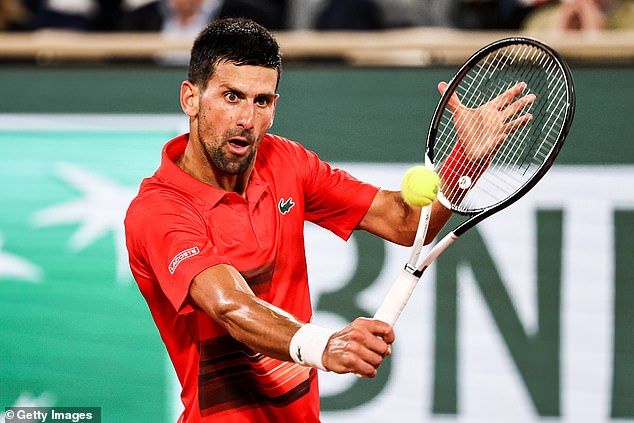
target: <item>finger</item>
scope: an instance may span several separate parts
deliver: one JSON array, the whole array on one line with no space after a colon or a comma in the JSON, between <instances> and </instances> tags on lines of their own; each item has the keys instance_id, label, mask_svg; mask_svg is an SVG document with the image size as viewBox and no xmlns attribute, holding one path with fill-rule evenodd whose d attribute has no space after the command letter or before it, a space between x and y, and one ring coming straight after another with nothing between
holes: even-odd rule
<instances>
[{"instance_id":1,"label":"finger","mask_svg":"<svg viewBox=\"0 0 634 423\"><path fill-rule=\"evenodd\" d=\"M511 121L504 125L504 133L508 134L517 130L523 127L531 121L533 117L531 114L525 114Z\"/></svg>"},{"instance_id":2,"label":"finger","mask_svg":"<svg viewBox=\"0 0 634 423\"><path fill-rule=\"evenodd\" d=\"M367 363L376 369L381 363L384 357L378 352L374 351L368 347L367 343L356 341L352 341L346 343L340 356L341 358L341 364L346 367L351 371L356 373L359 369L363 367L360 362ZM383 349L380 351L384 353L388 346L384 344ZM369 336L376 341L382 342L377 337Z\"/></svg>"},{"instance_id":3,"label":"finger","mask_svg":"<svg viewBox=\"0 0 634 423\"><path fill-rule=\"evenodd\" d=\"M377 369L383 360L383 356L379 353L372 350L365 346L360 345L356 352L357 356L366 363L370 364L373 367ZM386 352L387 346L384 347L382 352Z\"/></svg>"},{"instance_id":4,"label":"finger","mask_svg":"<svg viewBox=\"0 0 634 423\"><path fill-rule=\"evenodd\" d=\"M505 119L509 119L523 111L527 107L531 105L535 102L536 98L535 94L529 94L522 97L508 106L504 111Z\"/></svg>"},{"instance_id":5,"label":"finger","mask_svg":"<svg viewBox=\"0 0 634 423\"><path fill-rule=\"evenodd\" d=\"M454 92L450 97L447 104L452 112L454 112L457 108L461 106L460 100L459 99L456 93ZM447 89L448 88L448 84L446 82L442 81L438 84L438 90L441 95L443 95Z\"/></svg>"},{"instance_id":6,"label":"finger","mask_svg":"<svg viewBox=\"0 0 634 423\"><path fill-rule=\"evenodd\" d=\"M368 329L372 334L381 338L387 343L390 344L394 342L395 337L394 332L392 326L384 322L377 320L372 319L368 325Z\"/></svg>"},{"instance_id":7,"label":"finger","mask_svg":"<svg viewBox=\"0 0 634 423\"><path fill-rule=\"evenodd\" d=\"M501 94L493 100L494 103L497 107L499 111L504 108L512 102L515 97L522 93L527 86L525 82L520 82L518 83Z\"/></svg>"},{"instance_id":8,"label":"finger","mask_svg":"<svg viewBox=\"0 0 634 423\"><path fill-rule=\"evenodd\" d=\"M374 367L366 363L362 372L358 373L356 373L365 378L374 378L377 374L377 369Z\"/></svg>"},{"instance_id":9,"label":"finger","mask_svg":"<svg viewBox=\"0 0 634 423\"><path fill-rule=\"evenodd\" d=\"M440 94L441 95L443 95L446 90L448 86L448 84L444 81L442 81L438 83L437 87Z\"/></svg>"},{"instance_id":10,"label":"finger","mask_svg":"<svg viewBox=\"0 0 634 423\"><path fill-rule=\"evenodd\" d=\"M389 324L377 319L365 317L357 317L351 325L355 327L363 327L364 329L373 333L376 331L388 331L391 326Z\"/></svg>"},{"instance_id":11,"label":"finger","mask_svg":"<svg viewBox=\"0 0 634 423\"><path fill-rule=\"evenodd\" d=\"M365 347L370 350L382 356L386 356L390 352L390 348L389 343L385 342L383 338L378 336L370 335L364 342Z\"/></svg>"},{"instance_id":12,"label":"finger","mask_svg":"<svg viewBox=\"0 0 634 423\"><path fill-rule=\"evenodd\" d=\"M375 366L367 362L359 357L357 357L351 361L351 365L349 371L363 377L371 378L376 376L378 366Z\"/></svg>"},{"instance_id":13,"label":"finger","mask_svg":"<svg viewBox=\"0 0 634 423\"><path fill-rule=\"evenodd\" d=\"M384 341L388 344L392 344L395 340L395 334L392 326L390 326L386 332L382 335L381 336L383 340Z\"/></svg>"},{"instance_id":14,"label":"finger","mask_svg":"<svg viewBox=\"0 0 634 423\"><path fill-rule=\"evenodd\" d=\"M381 356L370 351L359 342L341 339L337 339L332 344L328 344L327 349L324 353L324 365L330 371L341 374L348 373L352 373L366 377L373 377L375 373L375 368L380 364Z\"/></svg>"}]
</instances>

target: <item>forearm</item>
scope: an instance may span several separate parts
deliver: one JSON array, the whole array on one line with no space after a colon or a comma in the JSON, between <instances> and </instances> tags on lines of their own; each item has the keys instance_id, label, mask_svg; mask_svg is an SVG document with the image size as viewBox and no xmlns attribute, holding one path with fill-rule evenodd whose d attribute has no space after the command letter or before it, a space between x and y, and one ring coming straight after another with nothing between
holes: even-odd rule
<instances>
[{"instance_id":1,"label":"forearm","mask_svg":"<svg viewBox=\"0 0 634 423\"><path fill-rule=\"evenodd\" d=\"M256 297L240 274L235 268L224 264L210 267L195 277L190 286L190 298L233 337L253 350L271 357L339 373L355 373L365 377L373 377L384 356L390 353L389 345L394 341L394 335L391 327L384 322L360 318L343 329L337 332L314 325L301 323L288 313Z\"/></svg>"},{"instance_id":2,"label":"forearm","mask_svg":"<svg viewBox=\"0 0 634 423\"><path fill-rule=\"evenodd\" d=\"M219 324L234 338L255 351L259 352L271 357L283 360L290 360L289 349L290 340L300 327L302 323L286 312L256 297L252 292L240 274L230 266L220 265L205 271L195 278L190 289L190 296L194 302Z\"/></svg>"},{"instance_id":3,"label":"forearm","mask_svg":"<svg viewBox=\"0 0 634 423\"><path fill-rule=\"evenodd\" d=\"M451 210L447 209L437 200L432 203L430 220L424 243L428 244L435 238L445 225L451 216ZM411 246L414 242L422 209L421 207L413 206L406 204L401 197L400 201L403 202L403 207L410 209L404 213L403 222L406 229L401 231L404 236L404 242L399 243Z\"/></svg>"},{"instance_id":4,"label":"forearm","mask_svg":"<svg viewBox=\"0 0 634 423\"><path fill-rule=\"evenodd\" d=\"M447 223L452 216L452 212L444 206L436 199L432 204L432 211L428 231L424 243L427 244L431 242L440 232Z\"/></svg>"},{"instance_id":5,"label":"forearm","mask_svg":"<svg viewBox=\"0 0 634 423\"><path fill-rule=\"evenodd\" d=\"M217 320L228 332L232 337L254 350L271 357L287 361L291 359L289 352L289 347L292 337L303 324L287 313L276 307L248 294L238 293L236 297L241 297L239 305L229 307L219 314Z\"/></svg>"}]
</instances>

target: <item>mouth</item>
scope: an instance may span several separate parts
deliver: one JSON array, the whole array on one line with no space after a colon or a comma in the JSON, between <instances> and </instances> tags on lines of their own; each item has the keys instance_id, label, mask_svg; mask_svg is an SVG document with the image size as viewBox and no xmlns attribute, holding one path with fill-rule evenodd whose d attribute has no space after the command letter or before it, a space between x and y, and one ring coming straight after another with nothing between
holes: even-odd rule
<instances>
[{"instance_id":1,"label":"mouth","mask_svg":"<svg viewBox=\"0 0 634 423\"><path fill-rule=\"evenodd\" d=\"M250 144L245 138L232 138L228 140L227 144L230 152L236 155L240 156L246 154L248 151Z\"/></svg>"}]
</instances>

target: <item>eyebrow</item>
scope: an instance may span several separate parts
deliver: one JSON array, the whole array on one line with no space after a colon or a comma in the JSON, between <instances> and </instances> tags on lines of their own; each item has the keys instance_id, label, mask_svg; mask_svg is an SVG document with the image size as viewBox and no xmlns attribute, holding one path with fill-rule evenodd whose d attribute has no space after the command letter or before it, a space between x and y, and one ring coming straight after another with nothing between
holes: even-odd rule
<instances>
[{"instance_id":1,"label":"eyebrow","mask_svg":"<svg viewBox=\"0 0 634 423\"><path fill-rule=\"evenodd\" d=\"M247 94L243 91L231 85L226 83L223 83L219 85L221 87L232 91L239 95L240 97L245 98ZM264 97L270 100L274 98L276 94L277 93L268 93L264 92L266 93L260 93L255 95L254 98L259 98Z\"/></svg>"}]
</instances>

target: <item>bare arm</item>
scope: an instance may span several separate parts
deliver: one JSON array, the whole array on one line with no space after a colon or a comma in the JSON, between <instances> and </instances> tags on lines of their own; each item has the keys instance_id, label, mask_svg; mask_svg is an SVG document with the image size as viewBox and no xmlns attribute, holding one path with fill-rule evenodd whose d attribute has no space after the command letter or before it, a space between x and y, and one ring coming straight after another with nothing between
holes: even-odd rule
<instances>
[{"instance_id":1,"label":"bare arm","mask_svg":"<svg viewBox=\"0 0 634 423\"><path fill-rule=\"evenodd\" d=\"M271 357L287 361L292 361L289 351L290 340L303 324L288 313L256 297L244 279L235 268L223 264L208 268L195 277L190 287L189 295L193 302L201 308L218 323L227 330L232 337L256 351ZM340 331L331 336L322 356L322 361L326 369L339 373L354 373L367 377L373 377L384 356L390 353L389 345L395 340L391 326L375 320L359 318Z\"/></svg>"},{"instance_id":2,"label":"bare arm","mask_svg":"<svg viewBox=\"0 0 634 423\"><path fill-rule=\"evenodd\" d=\"M413 245L421 211L421 207L411 206L405 203L399 191L379 190L368 211L357 227L387 240L403 245ZM432 210L429 227L426 237L425 243L431 242L445 225L451 216L451 211L443 206L436 200L432 205Z\"/></svg>"},{"instance_id":3,"label":"bare arm","mask_svg":"<svg viewBox=\"0 0 634 423\"><path fill-rule=\"evenodd\" d=\"M192 300L220 325L224 327L233 338L255 350L271 357L287 361L291 360L288 349L292 337L302 324L290 314L256 297L242 276L235 268L224 264L211 267L198 274L192 282L189 293Z\"/></svg>"}]
</instances>

